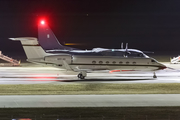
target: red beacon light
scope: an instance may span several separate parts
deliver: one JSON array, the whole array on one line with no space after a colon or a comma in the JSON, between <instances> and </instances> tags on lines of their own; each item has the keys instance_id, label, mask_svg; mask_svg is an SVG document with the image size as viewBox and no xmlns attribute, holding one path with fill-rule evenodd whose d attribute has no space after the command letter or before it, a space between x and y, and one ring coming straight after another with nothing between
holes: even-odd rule
<instances>
[{"instance_id":1,"label":"red beacon light","mask_svg":"<svg viewBox=\"0 0 180 120\"><path fill-rule=\"evenodd\" d=\"M41 23L43 26L45 23L45 21L42 20Z\"/></svg>"}]
</instances>

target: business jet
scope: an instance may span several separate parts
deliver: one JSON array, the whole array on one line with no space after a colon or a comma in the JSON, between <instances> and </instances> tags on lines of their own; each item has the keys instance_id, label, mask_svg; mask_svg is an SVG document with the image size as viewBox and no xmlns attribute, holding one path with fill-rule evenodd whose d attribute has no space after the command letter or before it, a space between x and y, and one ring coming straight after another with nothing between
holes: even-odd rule
<instances>
[{"instance_id":1,"label":"business jet","mask_svg":"<svg viewBox=\"0 0 180 120\"><path fill-rule=\"evenodd\" d=\"M160 63L156 60L146 55L146 54L139 50L135 49L128 49L128 45L127 43L125 48L123 48L123 44L121 44L121 49L116 49L98 48L94 48L91 50L82 50L65 46L59 43L59 42L54 34L45 21L40 21L38 25L38 39L34 37L30 37L8 38L16 41L20 41L22 45L27 57L27 61L35 63L39 63L49 65L51 64L65 69L68 70L79 72L80 73L76 76L80 79L85 79L85 76L86 78L88 72L99 71L107 71L111 72L122 71L151 71L155 74L153 74L153 78L157 77L155 73L156 70L161 70L166 68L166 66Z\"/></svg>"}]
</instances>

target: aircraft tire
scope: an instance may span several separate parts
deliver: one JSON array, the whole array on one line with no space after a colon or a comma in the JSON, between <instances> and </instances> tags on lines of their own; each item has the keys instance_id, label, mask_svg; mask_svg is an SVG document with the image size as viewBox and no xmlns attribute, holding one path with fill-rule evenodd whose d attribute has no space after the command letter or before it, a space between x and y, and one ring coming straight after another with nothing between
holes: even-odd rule
<instances>
[{"instance_id":1,"label":"aircraft tire","mask_svg":"<svg viewBox=\"0 0 180 120\"><path fill-rule=\"evenodd\" d=\"M155 73L155 71L153 77L153 78L157 78L157 77Z\"/></svg>"},{"instance_id":2,"label":"aircraft tire","mask_svg":"<svg viewBox=\"0 0 180 120\"><path fill-rule=\"evenodd\" d=\"M155 75L153 75L153 78L157 78L157 76Z\"/></svg>"},{"instance_id":3,"label":"aircraft tire","mask_svg":"<svg viewBox=\"0 0 180 120\"><path fill-rule=\"evenodd\" d=\"M83 79L86 77L82 75L84 74L80 73L77 75L78 78Z\"/></svg>"},{"instance_id":4,"label":"aircraft tire","mask_svg":"<svg viewBox=\"0 0 180 120\"><path fill-rule=\"evenodd\" d=\"M82 76L81 77L80 79L84 79L86 77Z\"/></svg>"},{"instance_id":5,"label":"aircraft tire","mask_svg":"<svg viewBox=\"0 0 180 120\"><path fill-rule=\"evenodd\" d=\"M80 73L76 76L79 78L81 78L82 74Z\"/></svg>"}]
</instances>

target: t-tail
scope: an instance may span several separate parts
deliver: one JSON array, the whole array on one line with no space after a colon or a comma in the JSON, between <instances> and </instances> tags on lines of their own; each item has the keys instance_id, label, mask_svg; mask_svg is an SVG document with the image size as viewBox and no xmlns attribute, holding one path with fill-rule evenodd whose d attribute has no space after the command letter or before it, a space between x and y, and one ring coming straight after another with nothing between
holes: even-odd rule
<instances>
[{"instance_id":1,"label":"t-tail","mask_svg":"<svg viewBox=\"0 0 180 120\"><path fill-rule=\"evenodd\" d=\"M36 62L34 61L42 59L46 56L49 55L49 54L45 52L39 44L37 40L37 38L31 37L21 37L17 38L8 38L15 41L20 41L22 45L26 55L28 59L28 61L32 61Z\"/></svg>"},{"instance_id":2,"label":"t-tail","mask_svg":"<svg viewBox=\"0 0 180 120\"><path fill-rule=\"evenodd\" d=\"M61 45L56 37L52 31L49 27L47 23L44 21L40 21L38 24L38 39L39 43L42 47L44 50L71 50L75 48L73 48Z\"/></svg>"}]
</instances>

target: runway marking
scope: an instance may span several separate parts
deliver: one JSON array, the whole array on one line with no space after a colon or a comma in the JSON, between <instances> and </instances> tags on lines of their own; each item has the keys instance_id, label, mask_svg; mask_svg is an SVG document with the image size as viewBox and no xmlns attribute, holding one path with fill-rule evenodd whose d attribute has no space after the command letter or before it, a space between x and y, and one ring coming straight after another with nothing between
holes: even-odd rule
<instances>
[{"instance_id":1,"label":"runway marking","mask_svg":"<svg viewBox=\"0 0 180 120\"><path fill-rule=\"evenodd\" d=\"M49 101L45 101L51 106L54 107Z\"/></svg>"},{"instance_id":2,"label":"runway marking","mask_svg":"<svg viewBox=\"0 0 180 120\"><path fill-rule=\"evenodd\" d=\"M17 103L18 102L14 101L16 104L16 105L20 107Z\"/></svg>"}]
</instances>

